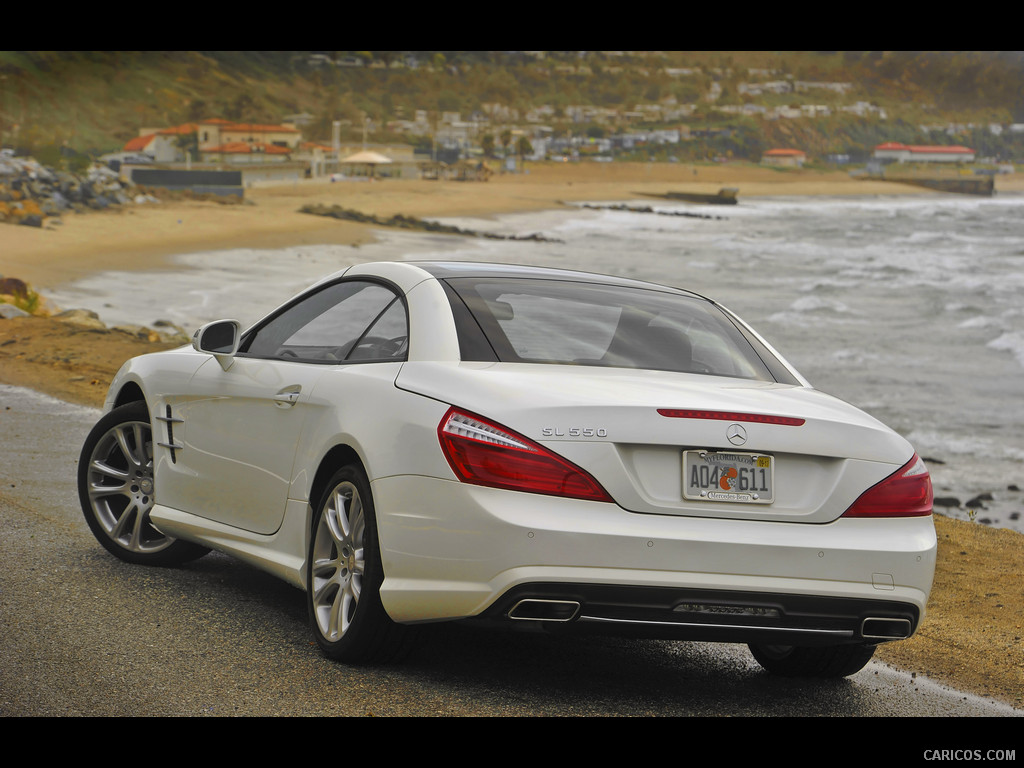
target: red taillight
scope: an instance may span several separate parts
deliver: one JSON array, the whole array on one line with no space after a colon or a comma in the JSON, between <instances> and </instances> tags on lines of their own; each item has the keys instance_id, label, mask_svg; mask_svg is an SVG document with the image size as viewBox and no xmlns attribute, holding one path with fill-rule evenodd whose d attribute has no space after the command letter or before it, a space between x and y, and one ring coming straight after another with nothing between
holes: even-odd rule
<instances>
[{"instance_id":1,"label":"red taillight","mask_svg":"<svg viewBox=\"0 0 1024 768\"><path fill-rule=\"evenodd\" d=\"M461 481L474 484L505 489L599 501L612 502L611 498L594 478L577 466L524 437L480 417L452 408L446 414L439 424L438 433L440 444L451 467Z\"/></svg>"},{"instance_id":2,"label":"red taillight","mask_svg":"<svg viewBox=\"0 0 1024 768\"><path fill-rule=\"evenodd\" d=\"M925 516L932 514L933 500L933 491L929 473L922 460L915 454L911 460L899 470L891 475L862 494L850 508L844 513L843 517L902 517Z\"/></svg>"}]
</instances>

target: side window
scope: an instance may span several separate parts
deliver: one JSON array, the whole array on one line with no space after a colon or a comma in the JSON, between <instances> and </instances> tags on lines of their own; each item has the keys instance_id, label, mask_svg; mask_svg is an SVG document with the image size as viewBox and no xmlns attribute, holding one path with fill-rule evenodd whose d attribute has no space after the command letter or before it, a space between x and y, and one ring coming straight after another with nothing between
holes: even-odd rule
<instances>
[{"instance_id":1,"label":"side window","mask_svg":"<svg viewBox=\"0 0 1024 768\"><path fill-rule=\"evenodd\" d=\"M347 360L388 359L404 359L408 348L408 336L406 311L403 303L396 298L357 342L348 356Z\"/></svg>"},{"instance_id":2,"label":"side window","mask_svg":"<svg viewBox=\"0 0 1024 768\"><path fill-rule=\"evenodd\" d=\"M404 304L394 291L377 283L362 281L346 281L327 286L286 309L252 333L243 345L243 354L255 357L312 362L336 362L404 359L407 348L407 318Z\"/></svg>"}]
</instances>

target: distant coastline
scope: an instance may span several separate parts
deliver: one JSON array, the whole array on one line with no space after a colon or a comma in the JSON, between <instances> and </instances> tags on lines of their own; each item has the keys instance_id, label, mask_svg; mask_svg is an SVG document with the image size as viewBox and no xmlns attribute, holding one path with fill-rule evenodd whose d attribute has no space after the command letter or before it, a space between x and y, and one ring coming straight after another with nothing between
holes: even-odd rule
<instances>
[{"instance_id":1,"label":"distant coastline","mask_svg":"<svg viewBox=\"0 0 1024 768\"><path fill-rule=\"evenodd\" d=\"M495 175L487 182L470 182L391 179L361 184L315 180L247 188L245 204L226 206L214 202L185 200L127 206L117 210L64 216L62 220L50 220L41 228L0 225L0 275L22 279L44 294L47 289L103 271L165 268L173 255L232 248L272 248L316 244L362 245L374 241L374 224L312 216L299 212L304 205L342 206L375 217L407 216L420 218L481 217L558 208L566 203L631 201L641 194L657 195L675 191L715 194L724 186L738 187L740 206L745 198L778 195L940 195L927 189L888 182L856 180L843 171L781 170L749 164L700 165L661 163L529 163L525 173ZM1024 173L998 177L997 192L1024 192Z\"/></svg>"}]
</instances>

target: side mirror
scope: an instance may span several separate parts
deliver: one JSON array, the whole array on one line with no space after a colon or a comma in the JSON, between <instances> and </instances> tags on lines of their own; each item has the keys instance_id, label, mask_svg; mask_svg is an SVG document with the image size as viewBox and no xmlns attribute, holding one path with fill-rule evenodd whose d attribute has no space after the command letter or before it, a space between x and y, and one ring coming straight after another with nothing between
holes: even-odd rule
<instances>
[{"instance_id":1,"label":"side mirror","mask_svg":"<svg viewBox=\"0 0 1024 768\"><path fill-rule=\"evenodd\" d=\"M192 346L195 350L212 354L225 371L231 366L234 356L237 352L241 334L241 327L238 321L232 320L222 320L209 323L199 328L192 337Z\"/></svg>"}]
</instances>

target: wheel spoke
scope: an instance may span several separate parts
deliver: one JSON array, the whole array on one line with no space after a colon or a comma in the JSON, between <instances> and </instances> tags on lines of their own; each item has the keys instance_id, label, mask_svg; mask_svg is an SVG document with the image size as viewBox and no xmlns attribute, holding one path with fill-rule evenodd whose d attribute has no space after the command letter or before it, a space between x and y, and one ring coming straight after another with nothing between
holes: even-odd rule
<instances>
[{"instance_id":1,"label":"wheel spoke","mask_svg":"<svg viewBox=\"0 0 1024 768\"><path fill-rule=\"evenodd\" d=\"M130 496L127 483L117 486L108 486L93 484L89 484L89 494L91 498L95 499L112 496Z\"/></svg>"},{"instance_id":2,"label":"wheel spoke","mask_svg":"<svg viewBox=\"0 0 1024 768\"><path fill-rule=\"evenodd\" d=\"M118 446L122 455L130 465L133 464L138 466L138 462L135 458L133 448L128 442L127 431L128 427L121 427L116 430L114 435Z\"/></svg>"},{"instance_id":3,"label":"wheel spoke","mask_svg":"<svg viewBox=\"0 0 1024 768\"><path fill-rule=\"evenodd\" d=\"M326 523L330 534L336 546L342 546L347 539L348 535L347 526L347 520L342 510L344 509L344 500L337 494L335 494L334 502L332 506L325 510Z\"/></svg>"},{"instance_id":4,"label":"wheel spoke","mask_svg":"<svg viewBox=\"0 0 1024 768\"><path fill-rule=\"evenodd\" d=\"M125 470L114 467L99 459L96 459L91 462L90 467L92 470L114 480L127 481L130 473Z\"/></svg>"},{"instance_id":5,"label":"wheel spoke","mask_svg":"<svg viewBox=\"0 0 1024 768\"><path fill-rule=\"evenodd\" d=\"M132 534L128 542L126 539L126 532L129 528L129 524L134 520L138 520L141 516L136 505L130 504L114 522L109 532L112 538L119 541L124 544L135 543L136 539L135 529L137 529L137 523L132 526ZM130 546L131 550L136 548L134 546Z\"/></svg>"},{"instance_id":6,"label":"wheel spoke","mask_svg":"<svg viewBox=\"0 0 1024 768\"><path fill-rule=\"evenodd\" d=\"M139 551L143 549L145 544L144 534L149 527L148 516L148 508L143 508L136 505L129 547L132 550Z\"/></svg>"},{"instance_id":7,"label":"wheel spoke","mask_svg":"<svg viewBox=\"0 0 1024 768\"><path fill-rule=\"evenodd\" d=\"M337 614L334 625L339 635L343 634L347 631L351 624L357 601L357 597L352 592L350 588L345 588L340 593L340 599L336 599Z\"/></svg>"},{"instance_id":8,"label":"wheel spoke","mask_svg":"<svg viewBox=\"0 0 1024 768\"><path fill-rule=\"evenodd\" d=\"M363 516L362 498L357 493L353 493L347 510L348 530L350 536L354 536L359 535Z\"/></svg>"},{"instance_id":9,"label":"wheel spoke","mask_svg":"<svg viewBox=\"0 0 1024 768\"><path fill-rule=\"evenodd\" d=\"M312 571L315 578L330 579L339 569L339 562L337 558L320 558L313 561L312 567Z\"/></svg>"},{"instance_id":10,"label":"wheel spoke","mask_svg":"<svg viewBox=\"0 0 1024 768\"><path fill-rule=\"evenodd\" d=\"M349 583L349 590L354 600L358 602L361 594L362 586L362 570L353 573Z\"/></svg>"}]
</instances>

